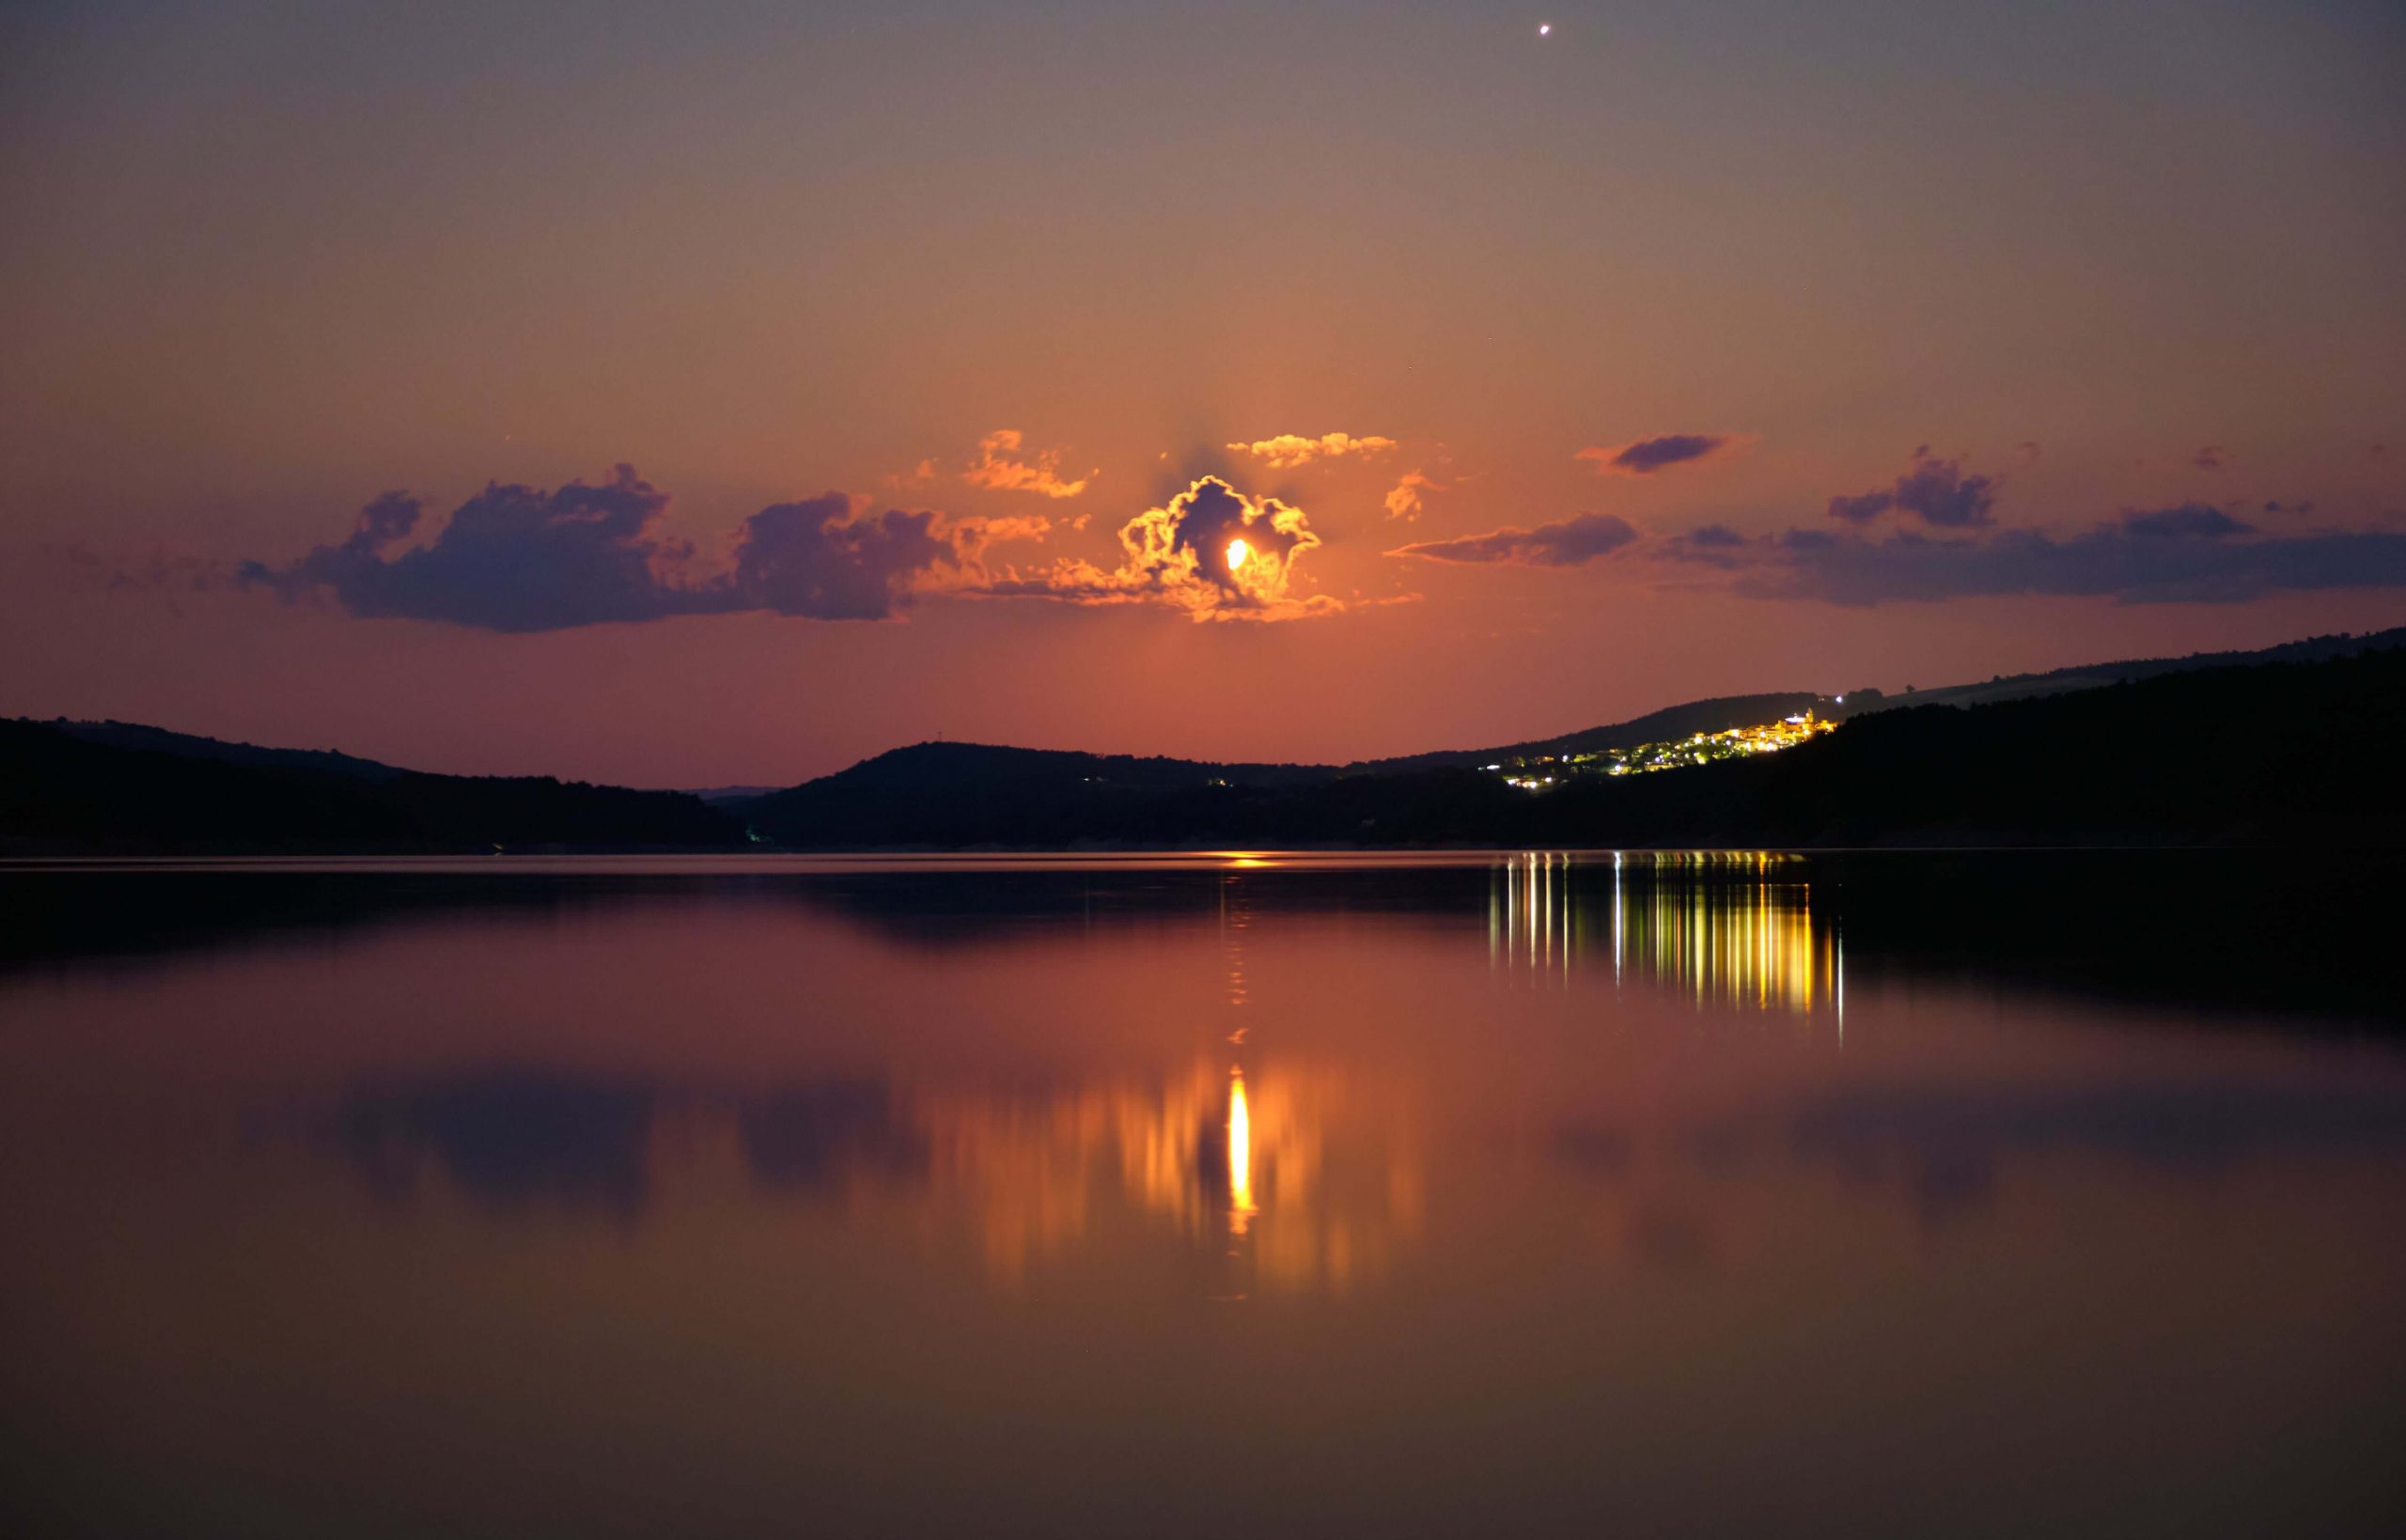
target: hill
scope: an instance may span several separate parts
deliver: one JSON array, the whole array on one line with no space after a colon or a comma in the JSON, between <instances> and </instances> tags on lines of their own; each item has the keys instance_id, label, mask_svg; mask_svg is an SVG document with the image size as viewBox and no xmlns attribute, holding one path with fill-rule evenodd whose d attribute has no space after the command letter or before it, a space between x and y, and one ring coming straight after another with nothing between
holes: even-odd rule
<instances>
[{"instance_id":1,"label":"hill","mask_svg":"<svg viewBox=\"0 0 2406 1540\"><path fill-rule=\"evenodd\" d=\"M2390 815L2338 780L2395 718L2396 699L2345 692L2370 673L2313 671L2406 646L2406 628L2367 636L2320 636L2257 652L2121 661L1908 694L1775 692L1686 703L1629 721L1520 743L1332 766L1226 763L940 742L900 748L805 785L777 791L643 792L554 780L430 775L332 751L266 748L117 722L0 723L0 852L348 851L577 848L733 848L757 835L792 848L1350 844L1714 844L2255 838L2319 798L2328 823L2379 825ZM1476 767L1514 760L1588 754L1766 722L1809 708L1849 724L1831 739L1764 759L1562 786L1534 796ZM2227 742L2195 722L2148 719L2150 696L2129 690L2202 679L2215 715L2238 725ZM2291 691L2341 691L2348 733L2298 715ZM2318 745L2329 761L2292 757L2274 775L2265 757L2276 743ZM2127 765L2153 766L2160 791L2134 791L2117 779ZM2212 779L2244 764L2261 772L2245 796ZM2036 715L1987 715L2010 705Z\"/></svg>"},{"instance_id":2,"label":"hill","mask_svg":"<svg viewBox=\"0 0 2406 1540\"><path fill-rule=\"evenodd\" d=\"M1605 845L2253 844L2323 839L2392 847L2406 843L2406 801L2397 795L2398 764L2406 752L2406 650L2393 649L2321 661L2185 670L2066 693L1958 708L1928 706L1862 716L1828 737L1773 757L1565 787L1542 819L1566 841Z\"/></svg>"},{"instance_id":3,"label":"hill","mask_svg":"<svg viewBox=\"0 0 2406 1540\"><path fill-rule=\"evenodd\" d=\"M782 792L727 806L765 837L789 845L810 848L996 845L1026 847L1096 840L1144 840L1146 824L1168 802L1192 795L1207 800L1236 787L1274 792L1332 781L1339 772L1328 767L1217 763L930 741L888 752L835 774Z\"/></svg>"},{"instance_id":4,"label":"hill","mask_svg":"<svg viewBox=\"0 0 2406 1540\"><path fill-rule=\"evenodd\" d=\"M148 751L185 758L212 760L225 763L320 771L373 782L388 782L413 772L391 765L334 751L263 747L112 720L79 721L61 718L43 724L76 739L112 747Z\"/></svg>"},{"instance_id":5,"label":"hill","mask_svg":"<svg viewBox=\"0 0 2406 1540\"><path fill-rule=\"evenodd\" d=\"M759 834L793 848L1131 845L1258 848L1341 844L1549 846L2249 843L2329 835L2387 845L2406 843L2406 820L2390 785L2406 746L2406 651L2391 650L2315 662L2200 669L1971 708L1918 707L1862 715L1828 737L1782 754L1656 774L1579 780L1532 795L1492 774L1450 765L1393 774L1206 765L941 744L898 752L745 808Z\"/></svg>"},{"instance_id":6,"label":"hill","mask_svg":"<svg viewBox=\"0 0 2406 1540\"><path fill-rule=\"evenodd\" d=\"M1594 753L1773 722L1811 708L1831 715L1835 700L1809 692L1791 692L1712 698L1664 708L1626 722L1585 729L1553 738L1476 750L1435 751L1413 755L1360 762L1345 767L1348 773L1398 774L1450 767L1475 767L1526 758Z\"/></svg>"},{"instance_id":7,"label":"hill","mask_svg":"<svg viewBox=\"0 0 2406 1540\"><path fill-rule=\"evenodd\" d=\"M742 843L742 827L690 796L560 782L550 778L468 777L425 774L378 767L378 775L324 767L305 750L259 761L118 745L39 723L0 720L0 851L15 854L85 853L330 852L464 850L532 847L721 848Z\"/></svg>"},{"instance_id":8,"label":"hill","mask_svg":"<svg viewBox=\"0 0 2406 1540\"><path fill-rule=\"evenodd\" d=\"M2313 662L2406 646L2406 627L2358 635L2339 633L2303 639L2260 649L2190 654L2181 657L2132 660L2080 665L2041 673L1994 677L1989 681L1885 696L1875 691L1849 696L1849 706L1840 715L1928 705L1971 706L2038 697L2205 669L2273 663Z\"/></svg>"}]
</instances>

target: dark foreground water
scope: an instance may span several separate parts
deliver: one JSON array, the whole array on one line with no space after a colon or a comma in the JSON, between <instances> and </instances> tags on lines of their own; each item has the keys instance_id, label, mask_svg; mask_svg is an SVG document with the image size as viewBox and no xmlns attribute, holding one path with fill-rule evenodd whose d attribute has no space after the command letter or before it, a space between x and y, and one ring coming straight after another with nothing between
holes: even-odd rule
<instances>
[{"instance_id":1,"label":"dark foreground water","mask_svg":"<svg viewBox=\"0 0 2406 1540\"><path fill-rule=\"evenodd\" d=\"M2394 876L2348 861L2160 854L2118 857L1474 858L1452 862L725 865L543 863L0 873L0 1531L14 1535L736 1535L2310 1534L2398 1532L2406 1508L2406 1075Z\"/></svg>"}]
</instances>

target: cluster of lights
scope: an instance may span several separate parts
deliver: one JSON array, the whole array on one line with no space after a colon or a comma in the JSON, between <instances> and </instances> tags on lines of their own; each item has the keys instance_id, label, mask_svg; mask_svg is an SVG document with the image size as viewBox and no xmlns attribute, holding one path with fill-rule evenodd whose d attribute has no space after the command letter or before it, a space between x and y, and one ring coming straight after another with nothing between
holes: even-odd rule
<instances>
[{"instance_id":1,"label":"cluster of lights","mask_svg":"<svg viewBox=\"0 0 2406 1540\"><path fill-rule=\"evenodd\" d=\"M1771 724L1742 727L1578 755L1539 756L1531 762L1496 763L1483 767L1489 773L1502 773L1507 785L1534 792L1553 786L1572 772L1598 769L1607 775L1622 775L1700 765L1719 759L1779 752L1835 730L1837 723L1817 717L1810 710ZM1566 775L1533 770L1559 763Z\"/></svg>"}]
</instances>

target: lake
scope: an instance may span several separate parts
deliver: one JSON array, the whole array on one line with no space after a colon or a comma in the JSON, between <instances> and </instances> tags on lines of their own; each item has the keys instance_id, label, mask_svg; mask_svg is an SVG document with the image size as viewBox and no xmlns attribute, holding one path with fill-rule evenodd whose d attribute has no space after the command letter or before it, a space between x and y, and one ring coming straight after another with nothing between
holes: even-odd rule
<instances>
[{"instance_id":1,"label":"lake","mask_svg":"<svg viewBox=\"0 0 2406 1540\"><path fill-rule=\"evenodd\" d=\"M2406 1005L2398 989L2396 874L2341 854L1532 854L1398 857L286 863L0 868L0 1338L7 1532L21 1535L1241 1535L2383 1533L2406 1525Z\"/></svg>"}]
</instances>

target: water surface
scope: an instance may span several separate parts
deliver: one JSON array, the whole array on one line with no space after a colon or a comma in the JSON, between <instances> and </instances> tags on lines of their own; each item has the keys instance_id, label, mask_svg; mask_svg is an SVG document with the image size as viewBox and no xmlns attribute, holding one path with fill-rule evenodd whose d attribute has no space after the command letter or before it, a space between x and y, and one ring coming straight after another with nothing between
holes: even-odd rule
<instances>
[{"instance_id":1,"label":"water surface","mask_svg":"<svg viewBox=\"0 0 2406 1540\"><path fill-rule=\"evenodd\" d=\"M1402 860L1209 856L1051 861L259 863L8 869L0 955L0 1411L13 1534L1156 1534L2386 1532L2406 1517L2395 1455L2406 1411L2406 1095L2386 871L2327 857L1533 855Z\"/></svg>"}]
</instances>

